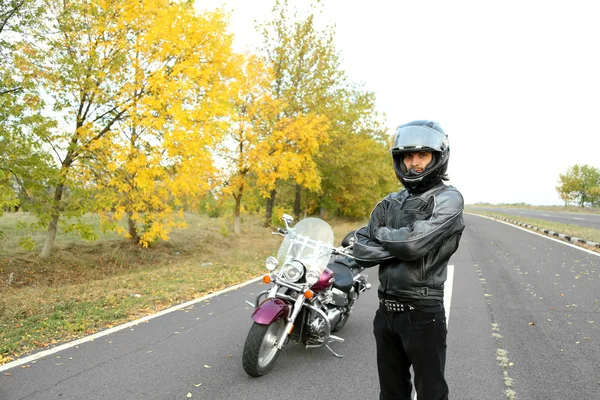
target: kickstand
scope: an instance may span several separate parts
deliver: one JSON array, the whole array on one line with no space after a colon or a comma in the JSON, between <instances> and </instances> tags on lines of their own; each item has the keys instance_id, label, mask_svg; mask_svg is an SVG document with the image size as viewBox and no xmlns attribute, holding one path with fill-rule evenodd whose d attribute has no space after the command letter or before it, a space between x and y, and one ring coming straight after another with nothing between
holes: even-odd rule
<instances>
[{"instance_id":1,"label":"kickstand","mask_svg":"<svg viewBox=\"0 0 600 400\"><path fill-rule=\"evenodd\" d=\"M328 343L327 345L326 343L325 347L335 356L339 358L343 358L344 356L337 353L333 350L331 348Z\"/></svg>"}]
</instances>

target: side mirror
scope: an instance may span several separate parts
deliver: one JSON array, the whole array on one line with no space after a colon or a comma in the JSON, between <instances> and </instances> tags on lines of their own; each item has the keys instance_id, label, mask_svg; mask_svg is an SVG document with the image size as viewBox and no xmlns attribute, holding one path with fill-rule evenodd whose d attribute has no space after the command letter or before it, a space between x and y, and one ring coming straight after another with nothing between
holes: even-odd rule
<instances>
[{"instance_id":1,"label":"side mirror","mask_svg":"<svg viewBox=\"0 0 600 400\"><path fill-rule=\"evenodd\" d=\"M354 244L354 235L356 231L354 230L350 232L342 239L341 243L342 247L347 247Z\"/></svg>"},{"instance_id":2,"label":"side mirror","mask_svg":"<svg viewBox=\"0 0 600 400\"><path fill-rule=\"evenodd\" d=\"M288 228L289 228L289 225L293 224L294 218L288 214L283 214L282 217L282 219Z\"/></svg>"}]
</instances>

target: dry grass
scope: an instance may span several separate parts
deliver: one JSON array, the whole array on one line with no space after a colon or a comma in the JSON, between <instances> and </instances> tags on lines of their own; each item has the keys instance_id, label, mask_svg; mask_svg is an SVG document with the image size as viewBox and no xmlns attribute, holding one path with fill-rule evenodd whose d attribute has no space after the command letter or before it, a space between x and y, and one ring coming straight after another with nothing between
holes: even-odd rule
<instances>
[{"instance_id":1,"label":"dry grass","mask_svg":"<svg viewBox=\"0 0 600 400\"><path fill-rule=\"evenodd\" d=\"M85 242L70 233L58 235L54 254L50 259L41 261L37 256L43 239L43 232L31 231L38 247L35 252L26 252L16 245L25 228L17 226L19 221L31 222L32 218L26 214L5 214L0 220L0 230L5 232L0 241L0 364L36 349L78 337L146 315L168 307L250 279L264 273L264 257L275 253L281 241L281 236L271 235L272 229L263 227L261 218L253 216L243 218L241 235L235 235L230 230L233 224L230 218L214 219L193 214L186 215L189 228L174 232L170 241L159 243L149 249L142 249L113 234L104 234L96 242ZM343 221L330 221L338 244L350 230L358 228L362 224Z\"/></svg>"}]
</instances>

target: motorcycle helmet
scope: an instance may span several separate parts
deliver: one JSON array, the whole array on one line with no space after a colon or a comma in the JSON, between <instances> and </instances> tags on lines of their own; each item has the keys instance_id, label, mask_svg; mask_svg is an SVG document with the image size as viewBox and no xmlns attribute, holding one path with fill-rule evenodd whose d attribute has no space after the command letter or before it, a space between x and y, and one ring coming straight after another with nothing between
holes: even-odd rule
<instances>
[{"instance_id":1,"label":"motorcycle helmet","mask_svg":"<svg viewBox=\"0 0 600 400\"><path fill-rule=\"evenodd\" d=\"M425 191L437 184L442 179L447 180L446 172L450 153L449 147L448 136L436 121L418 120L399 126L395 133L392 145L391 152L393 159L396 176L407 190L412 193L420 193ZM432 160L422 172L418 173L411 169L407 169L404 163L404 157L405 153L417 152L426 152L432 152Z\"/></svg>"}]
</instances>

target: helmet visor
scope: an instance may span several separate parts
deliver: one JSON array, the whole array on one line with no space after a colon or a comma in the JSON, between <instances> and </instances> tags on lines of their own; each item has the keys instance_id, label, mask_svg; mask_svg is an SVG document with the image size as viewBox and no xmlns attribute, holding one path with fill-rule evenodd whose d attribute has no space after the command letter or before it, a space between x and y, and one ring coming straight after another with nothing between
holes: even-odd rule
<instances>
[{"instance_id":1,"label":"helmet visor","mask_svg":"<svg viewBox=\"0 0 600 400\"><path fill-rule=\"evenodd\" d=\"M407 126L405 127L401 127L396 131L391 151L394 153L398 153L410 151L437 151L441 152L447 149L448 145L448 140L446 135L434 129L424 126Z\"/></svg>"}]
</instances>

